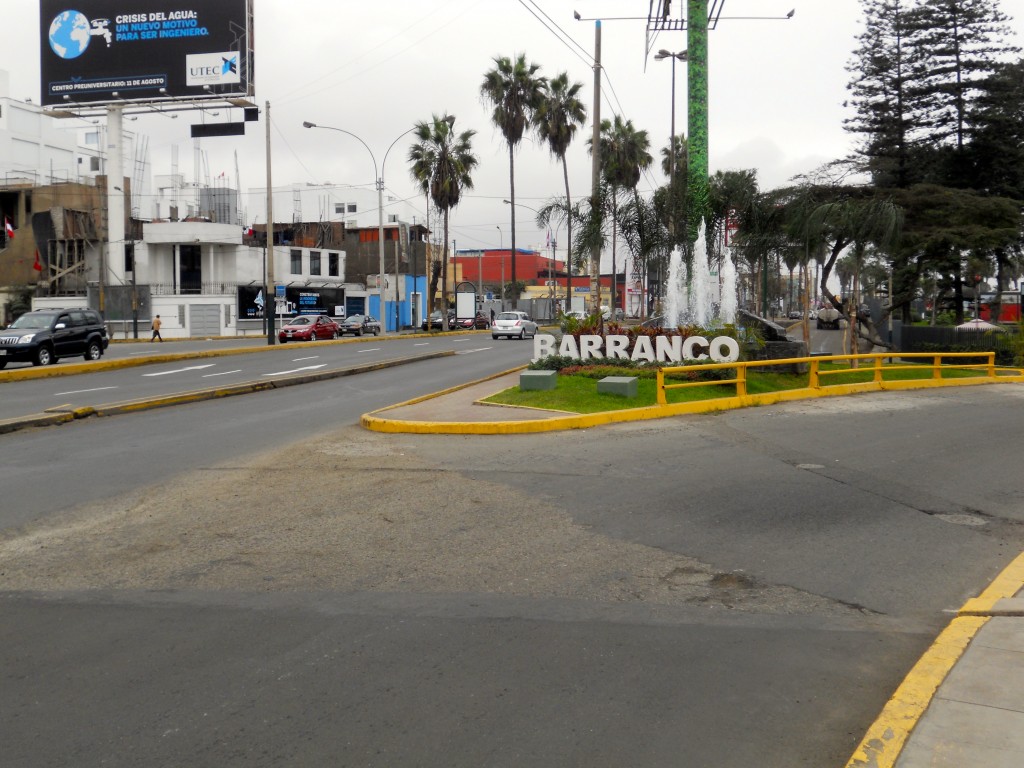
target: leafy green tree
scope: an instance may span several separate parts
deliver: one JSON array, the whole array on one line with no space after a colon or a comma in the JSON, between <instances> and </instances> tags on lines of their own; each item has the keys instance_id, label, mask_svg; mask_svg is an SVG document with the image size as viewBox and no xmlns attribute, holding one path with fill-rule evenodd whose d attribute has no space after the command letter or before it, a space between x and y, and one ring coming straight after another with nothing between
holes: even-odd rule
<instances>
[{"instance_id":1,"label":"leafy green tree","mask_svg":"<svg viewBox=\"0 0 1024 768\"><path fill-rule=\"evenodd\" d=\"M958 323L963 321L964 279L967 272L967 257L991 261L994 265L991 271L998 271L997 258L1001 252L1003 259L1014 253L1019 253L1022 216L1019 202L1006 198L980 195L972 192L934 185L916 185L910 189L893 192L893 200L905 214L899 245L894 250L895 300L897 306L905 306L913 296L917 278L928 272L933 272L941 289L952 290ZM905 312L904 319L909 321L909 312Z\"/></svg>"},{"instance_id":2,"label":"leafy green tree","mask_svg":"<svg viewBox=\"0 0 1024 768\"><path fill-rule=\"evenodd\" d=\"M428 195L443 216L443 267L440 271L442 283L442 306L448 307L447 273L450 211L460 202L463 191L474 188L471 173L479 161L472 151L471 141L476 132L470 129L457 134L454 129L455 117L433 115L431 121L417 123L414 131L417 141L409 150L410 173L423 192ZM437 288L437 274L432 272L428 295L429 312L434 310L434 298ZM447 331L447 313L444 313L443 326Z\"/></svg>"},{"instance_id":3,"label":"leafy green tree","mask_svg":"<svg viewBox=\"0 0 1024 768\"><path fill-rule=\"evenodd\" d=\"M529 127L533 124L537 113L541 108L547 89L547 79L537 74L540 68L538 64L526 62L525 54L520 54L514 61L508 57L497 57L493 59L495 67L486 73L480 89L482 99L493 106L492 122L501 132L508 146L509 158L511 237L511 283L517 283L516 252L516 215L514 161L515 151ZM518 293L514 298L514 306L518 306Z\"/></svg>"},{"instance_id":4,"label":"leafy green tree","mask_svg":"<svg viewBox=\"0 0 1024 768\"><path fill-rule=\"evenodd\" d=\"M546 143L551 153L562 162L564 180L566 209L572 209L566 153L579 128L584 125L586 118L586 108L578 96L584 85L579 82L570 83L568 74L563 72L551 80L535 117L536 130L540 139ZM572 287L571 283L572 223L572 217L567 215L563 218L566 225L567 267L566 294L566 310L571 307Z\"/></svg>"},{"instance_id":5,"label":"leafy green tree","mask_svg":"<svg viewBox=\"0 0 1024 768\"><path fill-rule=\"evenodd\" d=\"M668 229L665 225L664 214L655 198L645 199L637 195L620 209L620 222L623 239L629 250L634 266L634 278L651 289L651 275L652 267L665 261L671 248L671 242ZM645 314L643 305L640 314Z\"/></svg>"},{"instance_id":6,"label":"leafy green tree","mask_svg":"<svg viewBox=\"0 0 1024 768\"><path fill-rule=\"evenodd\" d=\"M662 205L665 209L667 217L666 224L675 236L677 246L687 242L685 235L687 228L685 219L687 210L688 144L684 134L679 134L674 141L675 156L673 170L673 143L671 139L660 151L661 157L661 168L670 181L664 188Z\"/></svg>"},{"instance_id":7,"label":"leafy green tree","mask_svg":"<svg viewBox=\"0 0 1024 768\"><path fill-rule=\"evenodd\" d=\"M646 131L636 129L631 121L616 115L612 121L602 120L599 152L602 176L608 183L611 189L612 215L612 266L611 307L617 307L616 298L617 267L616 258L616 244L617 222L619 215L618 192L625 189L632 190L634 202L638 197L637 187L643 171L650 167L653 159L649 153L650 142Z\"/></svg>"},{"instance_id":8,"label":"leafy green tree","mask_svg":"<svg viewBox=\"0 0 1024 768\"><path fill-rule=\"evenodd\" d=\"M598 311L601 304L601 297L599 275L599 264L595 263L595 254L599 254L607 247L610 237L610 226L613 206L610 187L604 180L600 180L596 195L588 196L572 206L571 212L578 234L573 244L572 257L575 263L584 264L589 263L589 272L591 276L590 293L589 298L591 305L589 309L592 313Z\"/></svg>"},{"instance_id":9,"label":"leafy green tree","mask_svg":"<svg viewBox=\"0 0 1024 768\"><path fill-rule=\"evenodd\" d=\"M827 282L841 255L848 247L861 248L871 245L884 249L895 245L899 238L903 222L903 211L888 195L869 188L840 185L815 186L796 187L787 203L786 210L790 231L797 239L825 243L829 252L821 270L819 287L821 296L845 317L858 332L876 344L886 346L869 322L866 328L861 328L860 318L855 315L851 317L842 304L828 289Z\"/></svg>"},{"instance_id":10,"label":"leafy green tree","mask_svg":"<svg viewBox=\"0 0 1024 768\"><path fill-rule=\"evenodd\" d=\"M979 84L977 96L968 115L968 160L971 170L969 187L984 193L1024 200L1024 60L998 65L990 77Z\"/></svg>"}]
</instances>

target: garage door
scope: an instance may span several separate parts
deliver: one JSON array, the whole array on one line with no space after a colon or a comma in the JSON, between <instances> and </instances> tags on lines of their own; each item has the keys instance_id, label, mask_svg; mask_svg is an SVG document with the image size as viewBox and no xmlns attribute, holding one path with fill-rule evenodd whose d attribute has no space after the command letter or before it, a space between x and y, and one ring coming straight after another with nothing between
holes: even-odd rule
<instances>
[{"instance_id":1,"label":"garage door","mask_svg":"<svg viewBox=\"0 0 1024 768\"><path fill-rule=\"evenodd\" d=\"M220 305L215 304L207 305L191 305L189 311L189 334L194 337L204 337L217 336L221 335L220 316Z\"/></svg>"}]
</instances>

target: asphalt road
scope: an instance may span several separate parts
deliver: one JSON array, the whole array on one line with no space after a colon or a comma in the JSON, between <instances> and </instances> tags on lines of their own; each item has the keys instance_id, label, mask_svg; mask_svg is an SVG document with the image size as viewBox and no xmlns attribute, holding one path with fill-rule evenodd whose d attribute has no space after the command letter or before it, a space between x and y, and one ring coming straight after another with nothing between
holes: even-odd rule
<instances>
[{"instance_id":1,"label":"asphalt road","mask_svg":"<svg viewBox=\"0 0 1024 768\"><path fill-rule=\"evenodd\" d=\"M0 420L39 412L57 406L85 407L226 386L255 381L268 381L309 372L325 372L353 366L420 355L434 351L449 350L459 355L483 355L494 361L498 371L527 363L532 356L532 341L492 340L490 334L471 334L457 335L408 335L387 339L371 338L348 342L292 343L270 347L256 345L251 354L238 354L150 364L143 366L24 381L4 381L0 372ZM126 356L146 357L158 352L188 353L221 351L238 346L233 342L197 342L143 345L137 356L131 351L141 345L116 345L114 359Z\"/></svg>"},{"instance_id":2,"label":"asphalt road","mask_svg":"<svg viewBox=\"0 0 1024 768\"><path fill-rule=\"evenodd\" d=\"M841 766L897 684L957 608L1024 547L1024 497L1018 470L1024 392L1016 385L877 394L555 434L486 437L379 435L352 426L361 412L501 368L499 360L475 353L290 389L7 435L0 439L2 526L0 537L0 733L5 765L674 766Z\"/></svg>"}]
</instances>

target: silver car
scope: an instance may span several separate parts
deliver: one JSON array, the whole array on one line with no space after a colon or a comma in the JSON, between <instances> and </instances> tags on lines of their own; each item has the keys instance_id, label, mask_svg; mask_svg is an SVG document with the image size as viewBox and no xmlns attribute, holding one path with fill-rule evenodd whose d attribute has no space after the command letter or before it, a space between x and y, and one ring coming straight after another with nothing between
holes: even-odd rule
<instances>
[{"instance_id":1,"label":"silver car","mask_svg":"<svg viewBox=\"0 0 1024 768\"><path fill-rule=\"evenodd\" d=\"M506 311L497 315L491 327L492 338L497 339L503 336L522 339L532 338L536 335L538 326L524 311Z\"/></svg>"}]
</instances>

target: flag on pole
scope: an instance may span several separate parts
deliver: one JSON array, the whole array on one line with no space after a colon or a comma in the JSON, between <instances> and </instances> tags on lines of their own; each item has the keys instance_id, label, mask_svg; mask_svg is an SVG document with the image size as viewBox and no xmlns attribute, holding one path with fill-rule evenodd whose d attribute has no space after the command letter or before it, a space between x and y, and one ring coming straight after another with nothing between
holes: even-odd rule
<instances>
[{"instance_id":1,"label":"flag on pole","mask_svg":"<svg viewBox=\"0 0 1024 768\"><path fill-rule=\"evenodd\" d=\"M5 229L6 235L8 239L13 239L15 235L14 229L8 217L5 217Z\"/></svg>"},{"instance_id":2,"label":"flag on pole","mask_svg":"<svg viewBox=\"0 0 1024 768\"><path fill-rule=\"evenodd\" d=\"M32 268L36 271L42 271L42 266L41 264L38 250L36 250L35 255L35 260Z\"/></svg>"},{"instance_id":3,"label":"flag on pole","mask_svg":"<svg viewBox=\"0 0 1024 768\"><path fill-rule=\"evenodd\" d=\"M548 229L547 234L546 247L550 247L551 245L551 231L549 230Z\"/></svg>"}]
</instances>

